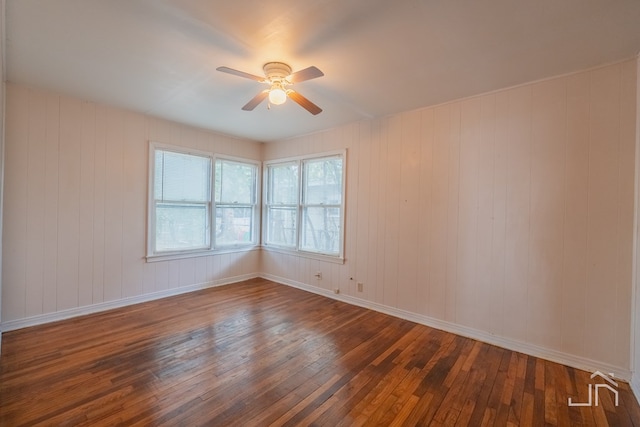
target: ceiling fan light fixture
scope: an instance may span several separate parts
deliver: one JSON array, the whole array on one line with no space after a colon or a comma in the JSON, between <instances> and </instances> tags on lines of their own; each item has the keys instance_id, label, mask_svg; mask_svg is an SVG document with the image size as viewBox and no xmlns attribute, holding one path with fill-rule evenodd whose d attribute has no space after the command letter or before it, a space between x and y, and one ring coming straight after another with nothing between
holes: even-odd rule
<instances>
[{"instance_id":1,"label":"ceiling fan light fixture","mask_svg":"<svg viewBox=\"0 0 640 427\"><path fill-rule=\"evenodd\" d=\"M275 85L270 89L269 94L269 102L274 105L279 105L284 104L287 98L287 95L285 91L281 86Z\"/></svg>"},{"instance_id":2,"label":"ceiling fan light fixture","mask_svg":"<svg viewBox=\"0 0 640 427\"><path fill-rule=\"evenodd\" d=\"M316 115L322 112L322 109L296 91L288 88L288 86L320 77L325 75L317 67L311 66L299 71L292 73L289 65L279 62L270 62L263 65L264 78L238 70L223 66L217 68L218 71L257 81L269 85L269 89L261 91L241 108L245 111L251 111L268 97L269 106L284 104L288 98L299 105L310 113Z\"/></svg>"}]
</instances>

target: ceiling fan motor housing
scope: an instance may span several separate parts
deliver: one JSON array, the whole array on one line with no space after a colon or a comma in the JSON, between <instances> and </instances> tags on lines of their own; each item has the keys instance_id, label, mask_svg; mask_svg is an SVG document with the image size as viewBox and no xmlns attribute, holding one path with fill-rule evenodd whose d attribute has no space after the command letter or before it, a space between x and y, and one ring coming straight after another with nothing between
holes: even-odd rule
<instances>
[{"instance_id":1,"label":"ceiling fan motor housing","mask_svg":"<svg viewBox=\"0 0 640 427\"><path fill-rule=\"evenodd\" d=\"M279 81L283 80L291 74L291 67L285 63L277 62L269 62L264 65L263 68L265 74L268 80L272 82Z\"/></svg>"}]
</instances>

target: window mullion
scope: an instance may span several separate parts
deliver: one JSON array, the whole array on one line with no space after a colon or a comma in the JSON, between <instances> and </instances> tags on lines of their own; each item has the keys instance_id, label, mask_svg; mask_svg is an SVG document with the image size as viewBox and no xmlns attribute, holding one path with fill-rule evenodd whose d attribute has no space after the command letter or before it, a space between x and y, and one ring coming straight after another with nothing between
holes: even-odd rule
<instances>
[{"instance_id":1,"label":"window mullion","mask_svg":"<svg viewBox=\"0 0 640 427\"><path fill-rule=\"evenodd\" d=\"M301 159L297 162L298 172L298 197L296 229L296 251L300 249L301 244L302 224L302 213L304 198L304 187L303 185L305 181L304 176L305 173L304 168L304 163Z\"/></svg>"},{"instance_id":2,"label":"window mullion","mask_svg":"<svg viewBox=\"0 0 640 427\"><path fill-rule=\"evenodd\" d=\"M218 243L216 233L216 228L217 214L218 210L222 205L216 201L216 190L215 186L216 178L216 170L217 164L217 160L214 164L214 169L212 175L212 187L214 187L212 191L212 209L210 225L211 244L211 248L214 249L218 247Z\"/></svg>"},{"instance_id":3,"label":"window mullion","mask_svg":"<svg viewBox=\"0 0 640 427\"><path fill-rule=\"evenodd\" d=\"M214 248L254 245L259 237L259 226L256 218L258 165L253 162L239 159L220 158L215 160L214 186L217 182L219 187L214 192L215 208L213 214L212 234L215 240ZM219 180L215 177L219 174Z\"/></svg>"}]
</instances>

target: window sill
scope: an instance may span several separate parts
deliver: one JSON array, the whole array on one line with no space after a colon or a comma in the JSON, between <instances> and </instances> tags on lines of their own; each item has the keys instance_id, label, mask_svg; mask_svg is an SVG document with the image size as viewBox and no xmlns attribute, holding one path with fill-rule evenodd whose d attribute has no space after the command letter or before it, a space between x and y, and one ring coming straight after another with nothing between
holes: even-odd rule
<instances>
[{"instance_id":1,"label":"window sill","mask_svg":"<svg viewBox=\"0 0 640 427\"><path fill-rule=\"evenodd\" d=\"M184 252L178 252L153 255L146 255L146 262L149 263L174 260L202 257L232 253L246 252L259 250L261 246L253 245L251 246L233 246L212 250L208 249L204 250L199 250Z\"/></svg>"},{"instance_id":2,"label":"window sill","mask_svg":"<svg viewBox=\"0 0 640 427\"><path fill-rule=\"evenodd\" d=\"M266 251L280 253L290 255L327 262L338 264L344 264L345 262L344 257L334 256L308 252L303 251L294 249L289 249L278 247L263 245L260 248Z\"/></svg>"}]
</instances>

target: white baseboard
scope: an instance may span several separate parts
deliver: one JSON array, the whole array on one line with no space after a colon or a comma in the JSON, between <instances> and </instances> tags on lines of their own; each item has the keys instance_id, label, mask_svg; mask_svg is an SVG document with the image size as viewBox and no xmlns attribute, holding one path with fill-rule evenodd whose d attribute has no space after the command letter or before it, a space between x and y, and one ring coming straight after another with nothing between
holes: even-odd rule
<instances>
[{"instance_id":1,"label":"white baseboard","mask_svg":"<svg viewBox=\"0 0 640 427\"><path fill-rule=\"evenodd\" d=\"M153 293L89 305L30 317L16 320L3 322L0 329L5 332L71 318L104 311L112 309L173 296L208 288L226 285L258 277L261 277L257 274L247 274L213 281L159 291Z\"/></svg>"},{"instance_id":2,"label":"white baseboard","mask_svg":"<svg viewBox=\"0 0 640 427\"><path fill-rule=\"evenodd\" d=\"M347 303L376 311L448 332L504 348L590 372L599 371L609 373L613 373L616 378L629 383L632 377L630 369L612 365L594 360L554 350L496 335L461 325L391 307L343 294L336 294L331 291L273 275L262 273L260 277L279 283L321 295ZM640 381L634 391L640 397Z\"/></svg>"},{"instance_id":3,"label":"white baseboard","mask_svg":"<svg viewBox=\"0 0 640 427\"><path fill-rule=\"evenodd\" d=\"M631 379L629 382L630 387L633 393L636 398L637 399L635 400L640 402L639 396L640 398L640 380L637 375L632 375Z\"/></svg>"}]
</instances>

